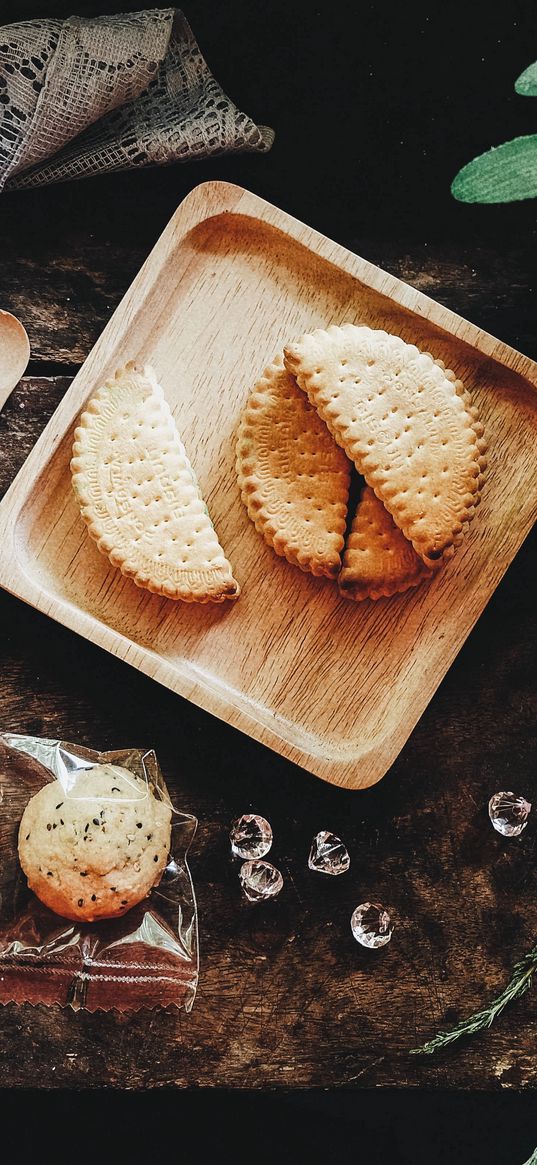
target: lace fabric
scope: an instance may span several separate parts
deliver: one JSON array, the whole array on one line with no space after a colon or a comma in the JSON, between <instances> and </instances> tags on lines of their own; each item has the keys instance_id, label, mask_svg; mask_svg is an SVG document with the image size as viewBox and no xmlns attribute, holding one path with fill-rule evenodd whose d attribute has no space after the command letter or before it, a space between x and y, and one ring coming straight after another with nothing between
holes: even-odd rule
<instances>
[{"instance_id":1,"label":"lace fabric","mask_svg":"<svg viewBox=\"0 0 537 1165\"><path fill-rule=\"evenodd\" d=\"M273 130L258 126L226 96L207 66L185 17L179 10L170 8L92 19L42 20L13 24L0 29L0 189L32 187L101 173L199 158L227 152L267 151L273 143Z\"/></svg>"}]
</instances>

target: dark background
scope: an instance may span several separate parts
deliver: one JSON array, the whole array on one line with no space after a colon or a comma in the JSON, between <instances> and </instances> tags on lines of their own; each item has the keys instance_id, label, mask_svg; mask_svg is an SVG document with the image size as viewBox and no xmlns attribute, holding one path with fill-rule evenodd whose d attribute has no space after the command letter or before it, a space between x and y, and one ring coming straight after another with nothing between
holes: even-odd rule
<instances>
[{"instance_id":1,"label":"dark background","mask_svg":"<svg viewBox=\"0 0 537 1165\"><path fill-rule=\"evenodd\" d=\"M41 344L39 370L66 374L84 358L86 315L97 335L113 296L123 291L184 194L197 182L215 176L242 184L347 246L400 275L535 359L536 202L494 207L464 206L453 201L448 188L457 170L479 152L513 136L537 131L537 100L516 96L513 80L537 55L537 21L534 3L473 4L313 3L193 0L182 5L206 57L222 86L256 121L275 127L277 140L269 156L253 155L102 179L4 199L0 208L5 266L15 272L35 257L84 255L87 266L108 245L118 259L102 291L84 275L58 271L56 287L75 292L70 318ZM3 1096L4 1143L21 1161L37 1150L41 1119L55 1128L67 1106L75 1113L83 1141L98 1130L99 1146L116 1119L124 1122L123 1133L135 1161L163 1144L166 1130L174 1135L177 1152L198 1137L198 1157L213 1156L237 1142L236 1160L319 1158L377 1161L522 1165L537 1143L537 1119L531 1082L519 1093L469 1095L390 1091L335 1092L283 1097L164 1092L141 1097L15 1094ZM416 770L416 798L423 796L438 750L455 748L466 730L465 701L486 691L458 760L484 775L511 768L534 780L536 539L531 536L398 764L398 775ZM78 716L81 738L90 743L93 714L101 726L101 747L114 747L114 718L108 707L117 684L132 704L121 725L141 723L149 684L85 644L76 645L83 673L72 691L70 635L5 598L6 666L17 670L19 688L4 711L11 728L60 735ZM282 819L281 797L294 768L277 758L265 764L265 751L163 692L158 717L143 724L168 764L186 730L195 741L190 757L206 772L206 797L224 821L228 810L219 788L234 779L237 796L255 769L261 799ZM111 3L21 3L0 5L0 20L111 12ZM360 813L373 826L384 817L383 796L397 799L393 773L360 801ZM351 803L348 795L309 783L310 816L337 804L342 823ZM512 1040L536 1047L524 1001L512 1022ZM304 787L299 781L287 807L299 821ZM51 652L56 653L54 678L47 677ZM175 711L182 723L166 732ZM476 1070L472 1084L478 1093L482 1085ZM42 645L27 649L28 634ZM121 11L143 7L122 2ZM197 872L204 892L202 860ZM291 830L285 844L296 844Z\"/></svg>"},{"instance_id":2,"label":"dark background","mask_svg":"<svg viewBox=\"0 0 537 1165\"><path fill-rule=\"evenodd\" d=\"M285 1165L407 1165L524 1165L535 1146L535 1118L531 1098L514 1095L480 1096L444 1096L431 1092L403 1094L391 1091L281 1095L211 1092L160 1092L134 1096L124 1093L0 1093L2 1112L2 1146L7 1161L30 1165L48 1150L58 1163L130 1162L135 1165L188 1158L204 1165L236 1162Z\"/></svg>"},{"instance_id":3,"label":"dark background","mask_svg":"<svg viewBox=\"0 0 537 1165\"><path fill-rule=\"evenodd\" d=\"M218 160L175 169L169 181L147 174L147 186L174 208L178 191L208 177L229 178L254 190L322 231L346 241L354 235L427 243L467 243L470 257L480 246L499 243L506 252L525 235L528 248L535 244L535 207L533 201L504 207L469 207L458 204L450 195L450 182L459 168L478 153L509 138L537 131L537 100L514 94L514 80L537 53L537 19L534 4L517 1L495 5L454 1L449 4L334 2L232 0L220 5L207 0L188 0L182 5L209 65L228 94L258 122L276 128L276 141L269 158L254 156ZM66 15L73 8L63 0L39 4L23 0L13 5L4 0L0 13L4 20ZM72 186L59 195L66 203L99 199L99 182L95 182L90 196ZM81 16L111 12L109 1L74 5ZM118 192L132 184L129 177L116 180ZM120 10L136 10L144 6L122 2ZM158 204L153 229L160 229Z\"/></svg>"}]
</instances>

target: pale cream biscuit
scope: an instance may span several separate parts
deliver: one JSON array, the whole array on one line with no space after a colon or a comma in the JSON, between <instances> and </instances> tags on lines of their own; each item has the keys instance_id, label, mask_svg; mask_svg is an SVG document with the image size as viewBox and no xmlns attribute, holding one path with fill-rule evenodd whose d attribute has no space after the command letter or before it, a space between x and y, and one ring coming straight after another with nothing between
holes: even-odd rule
<instances>
[{"instance_id":1,"label":"pale cream biscuit","mask_svg":"<svg viewBox=\"0 0 537 1165\"><path fill-rule=\"evenodd\" d=\"M237 472L242 498L250 518L270 546L291 563L312 574L337 578L341 564L340 554L343 548L351 465L345 454L334 441L325 425L283 365L283 359L280 355L266 370L251 392L241 419L237 445Z\"/></svg>"},{"instance_id":2,"label":"pale cream biscuit","mask_svg":"<svg viewBox=\"0 0 537 1165\"><path fill-rule=\"evenodd\" d=\"M474 517L486 465L483 429L461 382L428 354L384 331L349 324L307 334L285 348L285 364L340 444L425 563L431 567L450 554L461 541L465 525Z\"/></svg>"},{"instance_id":3,"label":"pale cream biscuit","mask_svg":"<svg viewBox=\"0 0 537 1165\"><path fill-rule=\"evenodd\" d=\"M137 585L167 597L188 602L217 602L238 597L240 590L217 537L171 413L153 369L130 363L95 393L82 415L75 433L71 466L74 490L90 534L103 554Z\"/></svg>"},{"instance_id":4,"label":"pale cream biscuit","mask_svg":"<svg viewBox=\"0 0 537 1165\"><path fill-rule=\"evenodd\" d=\"M374 600L404 592L416 586L433 574L395 524L391 516L370 488L365 486L357 508L345 549L342 568L339 578L339 588L343 597L359 601L369 598Z\"/></svg>"},{"instance_id":5,"label":"pale cream biscuit","mask_svg":"<svg viewBox=\"0 0 537 1165\"><path fill-rule=\"evenodd\" d=\"M67 791L57 779L45 785L28 802L19 827L19 858L30 888L44 904L65 918L88 921L122 915L131 907L142 900L159 881L168 860L171 835L171 806L156 797L147 783L121 766L102 764L75 774Z\"/></svg>"}]
</instances>

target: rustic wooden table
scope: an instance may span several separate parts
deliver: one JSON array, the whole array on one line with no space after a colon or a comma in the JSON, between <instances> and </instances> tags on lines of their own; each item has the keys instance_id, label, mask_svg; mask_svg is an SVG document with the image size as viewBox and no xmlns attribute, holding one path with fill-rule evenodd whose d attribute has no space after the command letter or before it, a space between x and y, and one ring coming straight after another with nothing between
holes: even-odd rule
<instances>
[{"instance_id":1,"label":"rustic wooden table","mask_svg":"<svg viewBox=\"0 0 537 1165\"><path fill-rule=\"evenodd\" d=\"M132 744L155 747L176 802L200 819L191 859L200 916L201 980L192 1015L158 1012L131 1017L9 1006L0 1011L0 1085L147 1088L165 1085L273 1089L394 1086L446 1089L518 1089L535 1085L534 1047L537 994L531 992L487 1033L439 1058L409 1059L409 1048L483 1004L508 978L510 966L536 941L535 824L517 840L507 841L490 829L487 800L500 787L535 792L537 538L530 536L395 765L378 787L352 794L324 784L8 596L0 594L1 648L0 690L2 728L68 739L106 749ZM184 5L217 76L244 108L279 131L272 154L113 177L36 192L6 195L0 200L0 305L18 314L31 334L32 364L0 416L0 488L5 491L176 205L192 186L208 177L225 178L251 188L536 358L534 287L537 253L534 204L487 208L459 206L448 195L453 172L479 149L529 128L528 108L511 97L512 81L527 61L522 19L517 29L507 14L464 42L458 88L449 83L455 23L447 16L445 56L431 66L438 31L417 17L387 33L376 5L368 5L361 40L347 39L345 5L334 18L327 3L313 6L310 21L280 2L264 14L239 1L218 14L203 2ZM286 877L285 891L271 907L245 908L228 855L228 826L235 815L253 809L268 817L275 831L274 859ZM394 938L385 951L368 953L353 942L348 923L353 906L369 897L386 903L396 919ZM306 869L310 839L325 827L345 837L352 856L351 872L341 879L322 879ZM44 14L37 4L17 4L17 17ZM406 83L394 80L396 41ZM47 12L62 15L71 5L50 2ZM105 11L109 5L77 5L86 14ZM418 44L422 68L413 73Z\"/></svg>"}]
</instances>

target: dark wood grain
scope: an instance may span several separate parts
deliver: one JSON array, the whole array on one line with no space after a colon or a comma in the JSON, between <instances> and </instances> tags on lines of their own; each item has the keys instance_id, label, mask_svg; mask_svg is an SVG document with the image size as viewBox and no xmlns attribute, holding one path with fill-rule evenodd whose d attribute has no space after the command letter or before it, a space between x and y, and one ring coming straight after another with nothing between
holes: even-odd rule
<instances>
[{"instance_id":1,"label":"dark wood grain","mask_svg":"<svg viewBox=\"0 0 537 1165\"><path fill-rule=\"evenodd\" d=\"M494 834L485 813L490 793L505 787L535 795L537 537L533 533L525 544L394 767L378 786L359 794L325 785L12 598L0 593L0 710L4 729L61 737L104 749L132 744L155 747L176 802L200 818L191 861L200 913L201 981L193 1013L189 1017L169 1012L123 1016L8 1006L0 1010L0 1087L141 1088L175 1085L267 1089L396 1087L501 1091L535 1087L536 991L530 992L487 1033L437 1059L409 1059L408 1049L481 1005L507 980L511 966L536 940L535 823L516 841ZM537 354L534 293L537 250L534 204L498 208L460 207L449 196L449 183L460 164L503 137L534 131L534 106L512 95L513 78L528 62L531 17L491 10L486 25L464 8L464 38L455 5L425 21L400 4L391 24L382 5L355 6L360 29L351 36L347 7L318 3L307 17L283 2L261 7L238 0L222 7L195 0L185 6L216 73L245 109L278 129L273 153L96 180L48 190L6 195L0 200L0 305L16 312L29 328L34 364L0 416L0 490L5 490L180 199L195 183L214 176L243 184L421 289L535 358ZM226 837L231 819L251 808L270 818L274 829L273 859L287 879L279 901L256 909L242 903ZM353 906L372 897L392 909L397 928L385 951L367 953L353 941L348 923ZM345 837L353 860L348 876L328 880L307 870L311 836L326 827ZM43 15L43 6L25 1L16 7L18 19ZM49 0L50 15L66 15L72 5ZM111 7L85 3L78 8L88 15Z\"/></svg>"},{"instance_id":2,"label":"dark wood grain","mask_svg":"<svg viewBox=\"0 0 537 1165\"><path fill-rule=\"evenodd\" d=\"M170 174L147 173L138 177L146 186L151 215L135 190L125 191L125 178L103 179L112 210L92 217L93 237L88 238L80 223L85 189L83 185L18 195L6 195L0 210L0 229L7 239L0 271L0 305L22 318L30 337L33 361L51 362L58 371L81 364L179 203L181 190L187 191L195 183L196 173L190 170L188 184L175 183L170 197ZM435 298L439 302L534 358L537 354L533 300L528 294L537 268L537 240L518 239L514 248L502 256L488 243L459 245L415 240L405 242L361 234L344 221L331 235L346 247ZM24 237L15 223L22 203L28 211ZM52 219L53 199L61 214ZM209 167L200 167L200 178L209 173Z\"/></svg>"}]
</instances>

